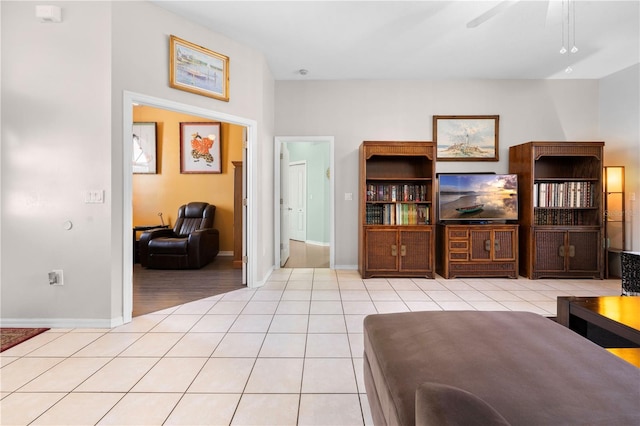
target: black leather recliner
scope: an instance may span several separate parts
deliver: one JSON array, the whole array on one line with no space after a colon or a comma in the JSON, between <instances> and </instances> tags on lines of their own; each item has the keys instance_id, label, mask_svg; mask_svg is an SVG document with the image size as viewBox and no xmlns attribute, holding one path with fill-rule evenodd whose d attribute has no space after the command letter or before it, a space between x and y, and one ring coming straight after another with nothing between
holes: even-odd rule
<instances>
[{"instance_id":1,"label":"black leather recliner","mask_svg":"<svg viewBox=\"0 0 640 426\"><path fill-rule=\"evenodd\" d=\"M216 206L203 202L192 202L180 207L178 211L178 216L173 229L155 229L143 233L140 238L140 260L143 267L154 269L199 269L212 261L219 252L219 231L213 228Z\"/></svg>"}]
</instances>

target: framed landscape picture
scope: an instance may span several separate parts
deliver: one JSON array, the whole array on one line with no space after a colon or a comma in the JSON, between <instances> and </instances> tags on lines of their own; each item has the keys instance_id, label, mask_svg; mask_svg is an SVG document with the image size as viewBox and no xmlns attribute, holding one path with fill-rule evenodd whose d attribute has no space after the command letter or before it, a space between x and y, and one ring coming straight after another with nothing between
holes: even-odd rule
<instances>
[{"instance_id":1,"label":"framed landscape picture","mask_svg":"<svg viewBox=\"0 0 640 426\"><path fill-rule=\"evenodd\" d=\"M221 173L220 142L220 123L206 122L200 123L180 123L180 147L181 173L185 174L192 173Z\"/></svg>"},{"instance_id":2,"label":"framed landscape picture","mask_svg":"<svg viewBox=\"0 0 640 426\"><path fill-rule=\"evenodd\" d=\"M223 55L171 35L170 40L170 87L213 98L229 102L229 58Z\"/></svg>"},{"instance_id":3,"label":"framed landscape picture","mask_svg":"<svg viewBox=\"0 0 640 426\"><path fill-rule=\"evenodd\" d=\"M147 122L145 123L133 123L133 173L138 174L157 174L157 135L155 122Z\"/></svg>"},{"instance_id":4,"label":"framed landscape picture","mask_svg":"<svg viewBox=\"0 0 640 426\"><path fill-rule=\"evenodd\" d=\"M499 115L478 115L476 116L433 116L433 140L436 145L438 161L499 161Z\"/></svg>"}]
</instances>

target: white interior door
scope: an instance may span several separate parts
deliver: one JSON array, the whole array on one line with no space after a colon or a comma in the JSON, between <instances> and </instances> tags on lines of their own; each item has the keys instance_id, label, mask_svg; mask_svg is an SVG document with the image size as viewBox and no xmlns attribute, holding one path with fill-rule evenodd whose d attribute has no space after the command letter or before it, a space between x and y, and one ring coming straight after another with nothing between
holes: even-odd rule
<instances>
[{"instance_id":1,"label":"white interior door","mask_svg":"<svg viewBox=\"0 0 640 426\"><path fill-rule=\"evenodd\" d=\"M280 170L280 255L280 267L284 266L288 259L290 254L289 233L289 226L291 210L289 199L289 152L286 143L281 143Z\"/></svg>"},{"instance_id":2,"label":"white interior door","mask_svg":"<svg viewBox=\"0 0 640 426\"><path fill-rule=\"evenodd\" d=\"M295 163L290 163L289 170L289 199L291 208L290 229L290 239L301 241L306 241L306 199L307 195L306 184L306 162L297 162Z\"/></svg>"}]
</instances>

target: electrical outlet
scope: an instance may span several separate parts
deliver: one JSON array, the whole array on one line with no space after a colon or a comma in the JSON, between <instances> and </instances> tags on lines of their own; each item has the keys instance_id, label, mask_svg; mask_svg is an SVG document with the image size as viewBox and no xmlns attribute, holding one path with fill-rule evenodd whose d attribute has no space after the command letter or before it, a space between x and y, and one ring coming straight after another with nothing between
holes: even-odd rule
<instances>
[{"instance_id":1,"label":"electrical outlet","mask_svg":"<svg viewBox=\"0 0 640 426\"><path fill-rule=\"evenodd\" d=\"M52 270L52 271L48 273L49 283L51 285L62 286L63 284L63 270Z\"/></svg>"}]
</instances>

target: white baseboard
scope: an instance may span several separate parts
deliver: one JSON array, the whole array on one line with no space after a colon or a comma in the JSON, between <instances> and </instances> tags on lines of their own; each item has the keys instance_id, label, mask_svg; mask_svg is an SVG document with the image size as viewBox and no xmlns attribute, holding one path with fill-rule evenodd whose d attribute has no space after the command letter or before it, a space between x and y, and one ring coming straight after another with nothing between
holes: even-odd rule
<instances>
[{"instance_id":1,"label":"white baseboard","mask_svg":"<svg viewBox=\"0 0 640 426\"><path fill-rule=\"evenodd\" d=\"M112 319L82 319L60 318L8 318L0 319L0 327L27 328L40 328L63 329L87 328L110 329L122 325L124 320L120 317Z\"/></svg>"},{"instance_id":2,"label":"white baseboard","mask_svg":"<svg viewBox=\"0 0 640 426\"><path fill-rule=\"evenodd\" d=\"M334 268L332 269L339 270L356 270L358 269L358 265L334 265Z\"/></svg>"},{"instance_id":3,"label":"white baseboard","mask_svg":"<svg viewBox=\"0 0 640 426\"><path fill-rule=\"evenodd\" d=\"M275 269L274 265L273 264L265 274L264 273L263 279L257 282L256 283L255 288L262 287L268 280L274 271Z\"/></svg>"}]
</instances>

